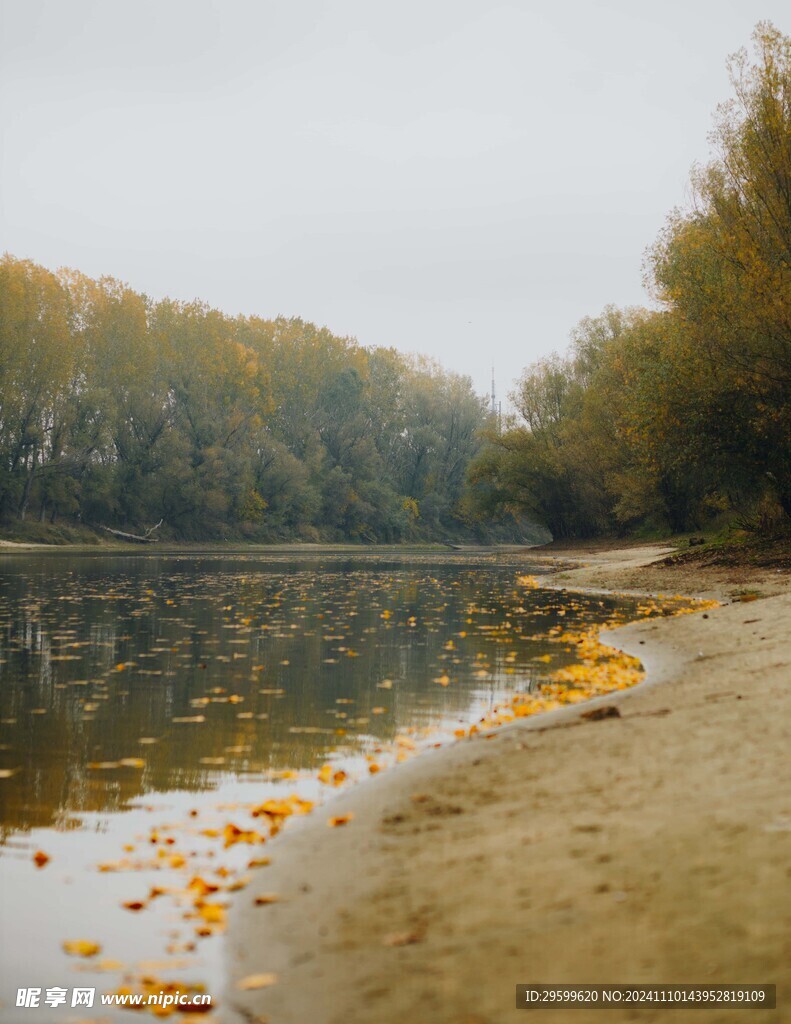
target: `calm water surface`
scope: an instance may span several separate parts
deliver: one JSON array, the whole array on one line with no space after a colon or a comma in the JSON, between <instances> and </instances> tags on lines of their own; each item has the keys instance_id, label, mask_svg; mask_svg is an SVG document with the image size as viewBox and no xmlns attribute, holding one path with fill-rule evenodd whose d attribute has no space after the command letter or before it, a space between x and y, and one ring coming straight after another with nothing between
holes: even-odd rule
<instances>
[{"instance_id":1,"label":"calm water surface","mask_svg":"<svg viewBox=\"0 0 791 1024\"><path fill-rule=\"evenodd\" d=\"M520 556L407 555L103 554L0 555L0 1021L131 1020L130 1012L63 1008L15 1009L16 988L87 985L112 992L126 971L200 982L219 996L222 977L222 938L201 938L190 951L195 925L179 897L154 899L138 914L122 908L123 901L145 900L151 885L183 887L191 875L225 869L233 880L244 873L253 848L221 851L202 833L232 821L249 828L249 812L239 805L294 791L321 799L315 771L329 759L352 774L367 775L367 761L400 733L434 740L473 720L510 691L529 689L574 655L545 636L557 624L570 631L633 613L636 601L524 589L517 579L532 570ZM70 938L100 942L102 955L85 962L65 955L60 944ZM188 872L168 868L158 850L184 853ZM137 870L100 872L96 865L126 857ZM40 849L52 859L38 870L32 856Z\"/></svg>"}]
</instances>

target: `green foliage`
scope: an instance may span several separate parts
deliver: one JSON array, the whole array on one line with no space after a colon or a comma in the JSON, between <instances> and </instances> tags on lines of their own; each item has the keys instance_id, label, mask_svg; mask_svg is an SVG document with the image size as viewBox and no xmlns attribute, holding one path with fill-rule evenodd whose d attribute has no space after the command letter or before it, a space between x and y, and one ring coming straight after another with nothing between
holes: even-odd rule
<instances>
[{"instance_id":1,"label":"green foliage","mask_svg":"<svg viewBox=\"0 0 791 1024\"><path fill-rule=\"evenodd\" d=\"M297 319L231 318L200 303L154 302L109 278L93 281L71 270L56 274L6 255L0 262L0 516L6 523L70 521L136 531L164 520L158 536L182 539L243 538L266 541L292 538L394 542L469 535L472 529L460 514L468 465L480 447L480 431L486 421L484 403L473 393L470 381L392 350L368 349Z\"/></svg>"},{"instance_id":2,"label":"green foliage","mask_svg":"<svg viewBox=\"0 0 791 1024\"><path fill-rule=\"evenodd\" d=\"M559 537L663 528L678 532L697 528L731 508L756 525L773 521L772 507L791 518L791 40L764 22L755 29L755 63L742 51L729 63L735 98L720 108L714 134L716 160L693 172L694 205L687 213L675 211L648 258L648 281L662 305L661 311L606 309L599 318L584 320L573 334L567 358L552 357L527 369L513 396L518 415L500 435L494 433L470 469L478 504L489 511L508 507L532 511Z\"/></svg>"}]
</instances>

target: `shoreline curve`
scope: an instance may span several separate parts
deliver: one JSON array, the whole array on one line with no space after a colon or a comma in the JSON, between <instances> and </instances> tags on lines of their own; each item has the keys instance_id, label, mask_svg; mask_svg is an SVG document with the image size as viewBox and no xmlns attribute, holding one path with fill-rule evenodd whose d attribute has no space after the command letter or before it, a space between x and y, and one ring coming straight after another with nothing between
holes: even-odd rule
<instances>
[{"instance_id":1,"label":"shoreline curve","mask_svg":"<svg viewBox=\"0 0 791 1024\"><path fill-rule=\"evenodd\" d=\"M272 847L273 860L232 908L228 941L228 990L223 1001L247 1021L397 1024L496 1024L514 1017L514 985L535 982L774 982L791 990L788 948L791 920L787 867L791 826L789 746L791 709L791 587L786 576L768 580L769 595L754 604L729 603L704 614L638 621L601 635L603 640L641 659L647 674L639 685L501 726L492 738L476 737L433 750L332 798L333 813L355 815L348 827L328 830L326 804ZM608 553L553 580L568 590L650 584L656 547ZM257 973L275 973L277 983L259 991L238 991L238 979ZM729 582L700 572L695 590L728 598ZM597 704L618 702L622 715L598 722L581 718ZM278 891L281 901L263 907L252 905L257 890ZM718 1020L717 1011L695 1010L699 1023ZM737 1024L750 1018L733 1009L727 1019ZM640 1020L661 1020L661 1011L646 1010ZM589 1011L577 1011L575 1019L584 1024Z\"/></svg>"}]
</instances>

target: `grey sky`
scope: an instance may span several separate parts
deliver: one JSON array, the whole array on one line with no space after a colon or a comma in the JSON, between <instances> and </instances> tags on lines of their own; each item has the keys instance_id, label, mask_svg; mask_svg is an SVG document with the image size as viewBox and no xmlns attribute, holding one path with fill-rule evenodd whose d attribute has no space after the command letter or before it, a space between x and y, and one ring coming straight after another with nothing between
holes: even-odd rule
<instances>
[{"instance_id":1,"label":"grey sky","mask_svg":"<svg viewBox=\"0 0 791 1024\"><path fill-rule=\"evenodd\" d=\"M91 275L110 274L155 297L201 298L228 312L299 315L362 341L426 353L471 376L483 392L494 361L502 394L529 361L563 346L574 322L607 304L642 303L641 258L672 206L684 200L690 163L705 158L713 108L729 96L725 60L765 17L789 32L788 4L767 0L695 0L543 3L488 0L337 0L0 0L0 121L2 152L0 248L52 267L73 266Z\"/></svg>"}]
</instances>

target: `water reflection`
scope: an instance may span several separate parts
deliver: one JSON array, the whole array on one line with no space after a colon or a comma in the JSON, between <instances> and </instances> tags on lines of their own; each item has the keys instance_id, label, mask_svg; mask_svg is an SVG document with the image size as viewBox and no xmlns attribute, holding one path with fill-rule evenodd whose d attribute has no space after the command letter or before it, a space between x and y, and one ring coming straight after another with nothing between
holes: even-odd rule
<instances>
[{"instance_id":1,"label":"water reflection","mask_svg":"<svg viewBox=\"0 0 791 1024\"><path fill-rule=\"evenodd\" d=\"M332 795L315 771L332 751L355 777L368 773L363 755L405 731L471 722L509 691L530 688L576 654L561 636L615 616L630 617L637 602L526 588L518 578L529 570L523 559L459 556L192 554L90 555L0 555L0 950L0 1020L13 1021L18 987L86 984L105 994L153 973L181 983L200 983L217 997L224 985L222 935L196 932L195 909L183 893L192 876L211 878L221 899L251 876L253 846L222 846L227 825L250 828L252 804L296 792L313 801ZM102 955L83 963L63 954L62 941L83 938L102 947ZM129 1013L97 1005L79 1018L122 1024ZM50 1019L44 1010L24 1010L31 1024ZM139 915L126 909L130 901L146 905ZM216 1020L230 1021L229 1008L221 1005ZM35 866L39 849L48 859L42 870Z\"/></svg>"},{"instance_id":2,"label":"water reflection","mask_svg":"<svg viewBox=\"0 0 791 1024\"><path fill-rule=\"evenodd\" d=\"M606 619L617 606L612 599L576 597L571 604L555 592L523 589L515 582L525 563L484 557L463 561L457 556L392 557L331 555L309 558L243 555L77 556L5 555L0 563L0 767L0 823L4 832L48 825L71 827L81 812L119 810L146 792L213 788L221 776L313 767L340 745L358 750L393 737L397 729L463 718L507 689L529 687L549 668L535 658L549 649L543 635L560 620L568 629ZM552 668L573 656L554 645Z\"/></svg>"}]
</instances>

